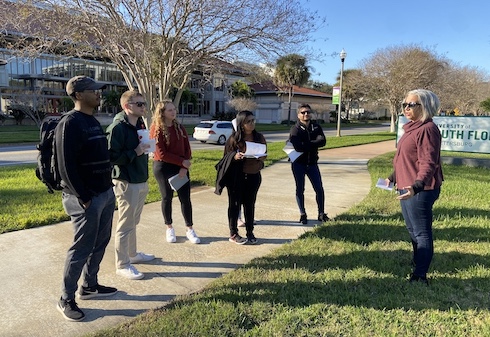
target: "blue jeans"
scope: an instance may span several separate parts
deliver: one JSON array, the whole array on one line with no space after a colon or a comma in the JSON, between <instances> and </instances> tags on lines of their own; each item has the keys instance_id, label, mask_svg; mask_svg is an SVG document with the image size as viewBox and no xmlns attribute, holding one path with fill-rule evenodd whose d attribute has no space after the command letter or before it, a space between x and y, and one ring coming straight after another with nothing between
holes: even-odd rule
<instances>
[{"instance_id":1,"label":"blue jeans","mask_svg":"<svg viewBox=\"0 0 490 337\"><path fill-rule=\"evenodd\" d=\"M306 214L304 197L305 183L305 176L309 176L308 177L311 183L316 194L316 199L318 210L318 214L324 213L324 209L325 197L322 181L321 175L317 164L309 165L293 162L291 166L296 185L296 200L299 208L300 214Z\"/></svg>"},{"instance_id":2,"label":"blue jeans","mask_svg":"<svg viewBox=\"0 0 490 337\"><path fill-rule=\"evenodd\" d=\"M78 287L78 281L83 272L83 286L88 287L94 286L98 284L97 274L107 246L110 241L113 217L115 210L115 197L112 187L106 191L92 198L90 206L86 209L84 209L75 195L62 192L62 201L65 212L70 216L74 230L74 237L73 242L67 253L64 270L62 290L62 298L66 300L74 299L75 293Z\"/></svg>"},{"instance_id":3,"label":"blue jeans","mask_svg":"<svg viewBox=\"0 0 490 337\"><path fill-rule=\"evenodd\" d=\"M433 255L433 238L432 229L433 213L432 209L434 203L438 198L440 194L440 188L432 190L425 190L420 192L408 200L400 200L402 213L409 233L411 238L413 249L413 260L415 264L413 274L418 276L425 277L429 269ZM400 194L406 193L406 190L401 190Z\"/></svg>"}]
</instances>

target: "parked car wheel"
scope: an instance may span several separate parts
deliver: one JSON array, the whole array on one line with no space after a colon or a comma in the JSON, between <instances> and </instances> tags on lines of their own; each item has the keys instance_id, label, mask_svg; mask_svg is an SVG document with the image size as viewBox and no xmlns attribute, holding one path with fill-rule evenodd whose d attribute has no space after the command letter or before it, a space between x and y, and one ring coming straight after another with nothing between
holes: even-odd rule
<instances>
[{"instance_id":1,"label":"parked car wheel","mask_svg":"<svg viewBox=\"0 0 490 337\"><path fill-rule=\"evenodd\" d=\"M220 145L224 145L226 142L226 137L223 135L221 135L218 139L218 144Z\"/></svg>"}]
</instances>

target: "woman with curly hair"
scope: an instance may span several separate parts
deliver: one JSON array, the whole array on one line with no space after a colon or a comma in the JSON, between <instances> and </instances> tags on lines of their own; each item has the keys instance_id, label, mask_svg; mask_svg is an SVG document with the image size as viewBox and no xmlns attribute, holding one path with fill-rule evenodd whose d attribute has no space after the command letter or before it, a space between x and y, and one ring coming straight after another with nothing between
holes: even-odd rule
<instances>
[{"instance_id":1,"label":"woman with curly hair","mask_svg":"<svg viewBox=\"0 0 490 337\"><path fill-rule=\"evenodd\" d=\"M161 207L165 223L167 225L166 236L166 241L172 243L176 242L175 230L172 225L172 201L174 192L168 179L178 174L179 178L189 178L189 169L191 165L191 149L188 135L185 129L176 119L177 112L174 104L169 100L165 100L157 103L150 128L150 138L156 139L156 149L154 153L153 170L162 198ZM184 185L177 190L178 197L181 203L181 208L187 229L186 235L190 242L197 244L201 242L193 229L192 208L190 197L190 181L187 181Z\"/></svg>"}]
</instances>

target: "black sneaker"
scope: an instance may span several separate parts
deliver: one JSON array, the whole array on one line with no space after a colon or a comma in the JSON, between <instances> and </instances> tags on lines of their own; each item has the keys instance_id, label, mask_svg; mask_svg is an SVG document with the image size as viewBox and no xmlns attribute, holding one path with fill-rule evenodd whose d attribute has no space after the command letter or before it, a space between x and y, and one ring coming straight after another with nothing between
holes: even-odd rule
<instances>
[{"instance_id":1,"label":"black sneaker","mask_svg":"<svg viewBox=\"0 0 490 337\"><path fill-rule=\"evenodd\" d=\"M321 213L323 214L319 214L318 217L318 221L325 222L329 221L330 219L327 215L326 213Z\"/></svg>"},{"instance_id":2,"label":"black sneaker","mask_svg":"<svg viewBox=\"0 0 490 337\"><path fill-rule=\"evenodd\" d=\"M228 241L241 245L245 244L248 240L245 238L244 238L237 234L236 234L228 239L230 240Z\"/></svg>"},{"instance_id":3,"label":"black sneaker","mask_svg":"<svg viewBox=\"0 0 490 337\"><path fill-rule=\"evenodd\" d=\"M78 298L82 300L86 300L94 298L111 296L117 293L117 289L116 288L103 286L98 284L98 285L91 287L87 287L81 286L78 293Z\"/></svg>"},{"instance_id":4,"label":"black sneaker","mask_svg":"<svg viewBox=\"0 0 490 337\"><path fill-rule=\"evenodd\" d=\"M299 222L305 225L306 225L308 220L307 219L307 215L305 214L301 214Z\"/></svg>"},{"instance_id":5,"label":"black sneaker","mask_svg":"<svg viewBox=\"0 0 490 337\"><path fill-rule=\"evenodd\" d=\"M429 284L429 282L427 278L422 276L419 276L414 274L410 274L409 284L410 283L417 283L419 282L424 284L428 286Z\"/></svg>"},{"instance_id":6,"label":"black sneaker","mask_svg":"<svg viewBox=\"0 0 490 337\"><path fill-rule=\"evenodd\" d=\"M65 319L71 321L80 321L84 319L85 315L82 310L78 307L76 302L74 301L76 300L65 300L61 298L58 302L57 307L58 311L62 314Z\"/></svg>"},{"instance_id":7,"label":"black sneaker","mask_svg":"<svg viewBox=\"0 0 490 337\"><path fill-rule=\"evenodd\" d=\"M247 237L248 243L253 244L251 245L256 244L258 243L258 242L257 238L252 234L251 235L247 235Z\"/></svg>"}]
</instances>

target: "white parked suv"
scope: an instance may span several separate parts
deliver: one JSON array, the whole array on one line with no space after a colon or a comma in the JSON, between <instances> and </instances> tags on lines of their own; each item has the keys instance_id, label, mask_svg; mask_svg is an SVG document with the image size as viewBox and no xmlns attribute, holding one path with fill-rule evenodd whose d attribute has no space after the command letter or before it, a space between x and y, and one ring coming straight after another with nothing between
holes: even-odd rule
<instances>
[{"instance_id":1,"label":"white parked suv","mask_svg":"<svg viewBox=\"0 0 490 337\"><path fill-rule=\"evenodd\" d=\"M201 121L194 129L193 138L204 143L209 142L218 143L216 144L224 145L234 130L232 122L228 121L218 121L212 120L210 121Z\"/></svg>"}]
</instances>

